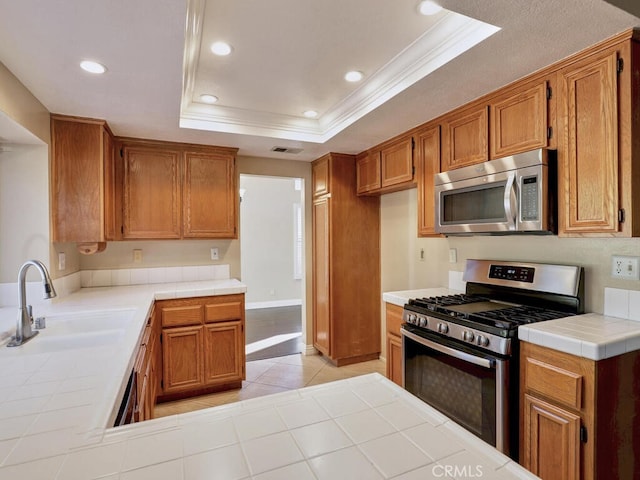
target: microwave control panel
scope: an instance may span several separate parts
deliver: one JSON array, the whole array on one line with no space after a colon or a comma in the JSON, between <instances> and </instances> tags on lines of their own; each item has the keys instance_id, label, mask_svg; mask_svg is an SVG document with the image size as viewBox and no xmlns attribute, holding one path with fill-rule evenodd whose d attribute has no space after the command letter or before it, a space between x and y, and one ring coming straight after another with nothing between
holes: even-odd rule
<instances>
[{"instance_id":1,"label":"microwave control panel","mask_svg":"<svg viewBox=\"0 0 640 480\"><path fill-rule=\"evenodd\" d=\"M539 220L539 211L538 178L537 176L532 176L530 177L526 177L522 179L521 192L521 221L535 221Z\"/></svg>"}]
</instances>

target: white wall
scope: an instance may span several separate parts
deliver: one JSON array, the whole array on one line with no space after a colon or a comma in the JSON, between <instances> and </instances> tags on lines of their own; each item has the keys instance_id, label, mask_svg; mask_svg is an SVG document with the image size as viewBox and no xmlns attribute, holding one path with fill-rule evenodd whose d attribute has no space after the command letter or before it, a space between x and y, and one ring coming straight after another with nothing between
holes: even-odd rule
<instances>
[{"instance_id":1,"label":"white wall","mask_svg":"<svg viewBox=\"0 0 640 480\"><path fill-rule=\"evenodd\" d=\"M48 149L47 145L35 146L12 145L0 151L0 283L12 283L17 281L19 267L28 259L38 259L49 265L49 193L48 170ZM35 272L29 272L29 280L36 280L40 277Z\"/></svg>"},{"instance_id":2,"label":"white wall","mask_svg":"<svg viewBox=\"0 0 640 480\"><path fill-rule=\"evenodd\" d=\"M604 306L604 287L611 287L632 290L640 290L640 281L627 281L610 278L611 255L640 255L640 239L600 238L560 238L556 236L484 236L417 239L417 197L415 189L383 196L381 201L382 269L382 291L388 291L439 286L448 286L448 270L463 271L466 259L473 258L531 261L535 262L582 265L585 269L585 303L587 311L602 313ZM457 262L453 264L448 263L448 252L451 247L457 249ZM418 260L421 247L425 250L425 261Z\"/></svg>"},{"instance_id":3,"label":"white wall","mask_svg":"<svg viewBox=\"0 0 640 480\"><path fill-rule=\"evenodd\" d=\"M242 272L242 280L247 286L246 302L267 302L289 300L302 300L302 280L294 278L294 204L302 205L301 190L295 190L295 179L278 177L247 175L240 175L240 189L244 192L240 208Z\"/></svg>"}]
</instances>

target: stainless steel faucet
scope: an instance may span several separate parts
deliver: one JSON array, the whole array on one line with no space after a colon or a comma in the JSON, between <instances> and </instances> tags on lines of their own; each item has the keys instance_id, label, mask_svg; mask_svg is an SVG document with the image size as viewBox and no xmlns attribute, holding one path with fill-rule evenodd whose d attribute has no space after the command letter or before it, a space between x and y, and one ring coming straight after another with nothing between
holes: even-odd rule
<instances>
[{"instance_id":1,"label":"stainless steel faucet","mask_svg":"<svg viewBox=\"0 0 640 480\"><path fill-rule=\"evenodd\" d=\"M27 305L26 296L26 274L30 266L35 266L39 271L43 281L44 291L44 299L54 298L56 294L52 281L44 264L37 260L27 260L21 267L18 274L19 294L19 310L15 337L6 345L9 347L21 346L40 332L32 330L31 325L33 321L31 305Z\"/></svg>"}]
</instances>

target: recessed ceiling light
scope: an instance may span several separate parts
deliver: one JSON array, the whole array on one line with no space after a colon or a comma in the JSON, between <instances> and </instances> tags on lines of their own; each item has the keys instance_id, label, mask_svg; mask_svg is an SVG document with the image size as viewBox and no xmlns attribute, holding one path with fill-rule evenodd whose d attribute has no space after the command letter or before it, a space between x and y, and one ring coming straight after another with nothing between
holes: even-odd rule
<instances>
[{"instance_id":1,"label":"recessed ceiling light","mask_svg":"<svg viewBox=\"0 0 640 480\"><path fill-rule=\"evenodd\" d=\"M315 118L318 116L318 112L313 110L308 110L304 112L303 111L303 115L308 118Z\"/></svg>"},{"instance_id":2,"label":"recessed ceiling light","mask_svg":"<svg viewBox=\"0 0 640 480\"><path fill-rule=\"evenodd\" d=\"M224 42L219 41L214 43L211 46L211 51L215 54L221 56L225 56L230 54L232 50L231 46L228 44Z\"/></svg>"},{"instance_id":3,"label":"recessed ceiling light","mask_svg":"<svg viewBox=\"0 0 640 480\"><path fill-rule=\"evenodd\" d=\"M362 72L358 71L350 71L345 74L345 80L351 82L359 82L363 77L364 76Z\"/></svg>"},{"instance_id":4,"label":"recessed ceiling light","mask_svg":"<svg viewBox=\"0 0 640 480\"><path fill-rule=\"evenodd\" d=\"M444 8L430 0L425 0L420 2L418 6L418 10L420 14L429 16L430 15L434 15L440 12Z\"/></svg>"},{"instance_id":5,"label":"recessed ceiling light","mask_svg":"<svg viewBox=\"0 0 640 480\"><path fill-rule=\"evenodd\" d=\"M208 94L204 94L199 97L202 102L209 104L213 104L217 102L218 101L218 97Z\"/></svg>"},{"instance_id":6,"label":"recessed ceiling light","mask_svg":"<svg viewBox=\"0 0 640 480\"><path fill-rule=\"evenodd\" d=\"M95 61L85 60L80 63L81 68L86 71L92 73L97 74L101 74L106 72L107 68L103 65Z\"/></svg>"}]
</instances>

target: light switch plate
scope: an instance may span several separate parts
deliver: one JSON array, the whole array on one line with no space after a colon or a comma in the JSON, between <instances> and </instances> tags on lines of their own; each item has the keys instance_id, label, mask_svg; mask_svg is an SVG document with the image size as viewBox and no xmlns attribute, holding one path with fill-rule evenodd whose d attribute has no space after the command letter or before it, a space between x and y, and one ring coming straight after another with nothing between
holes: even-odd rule
<instances>
[{"instance_id":1,"label":"light switch plate","mask_svg":"<svg viewBox=\"0 0 640 480\"><path fill-rule=\"evenodd\" d=\"M58 270L60 271L64 271L66 268L66 254L63 252L59 252L58 255Z\"/></svg>"},{"instance_id":2,"label":"light switch plate","mask_svg":"<svg viewBox=\"0 0 640 480\"><path fill-rule=\"evenodd\" d=\"M218 260L219 258L219 251L217 247L212 247L211 250L211 260Z\"/></svg>"}]
</instances>

